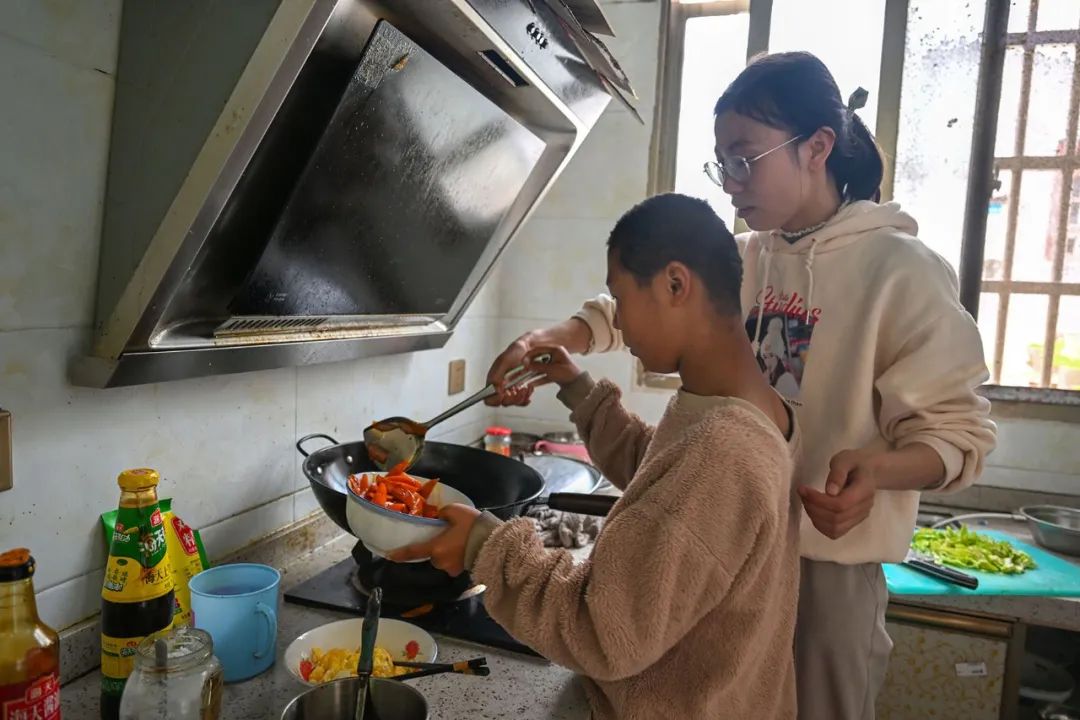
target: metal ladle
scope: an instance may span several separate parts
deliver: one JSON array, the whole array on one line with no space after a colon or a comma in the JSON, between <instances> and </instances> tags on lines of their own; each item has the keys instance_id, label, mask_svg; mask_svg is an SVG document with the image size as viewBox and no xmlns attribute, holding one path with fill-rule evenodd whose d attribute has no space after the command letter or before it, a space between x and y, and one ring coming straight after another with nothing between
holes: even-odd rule
<instances>
[{"instance_id":1,"label":"metal ladle","mask_svg":"<svg viewBox=\"0 0 1080 720\"><path fill-rule=\"evenodd\" d=\"M433 427L498 392L497 386L492 383L478 392L425 423L420 423L405 417L396 416L377 421L364 430L363 437L371 460L381 470L387 470L404 462L406 470L418 460L422 452L426 433ZM503 388L508 389L524 386L542 377L543 373L527 370L525 366L520 366L508 372L504 377ZM549 363L551 355L543 354L533 358L532 363Z\"/></svg>"}]
</instances>

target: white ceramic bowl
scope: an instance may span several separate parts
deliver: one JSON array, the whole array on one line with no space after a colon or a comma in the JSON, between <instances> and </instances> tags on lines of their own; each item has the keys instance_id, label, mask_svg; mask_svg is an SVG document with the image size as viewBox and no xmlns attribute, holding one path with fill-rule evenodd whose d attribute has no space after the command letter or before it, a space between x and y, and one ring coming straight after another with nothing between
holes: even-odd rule
<instances>
[{"instance_id":1,"label":"white ceramic bowl","mask_svg":"<svg viewBox=\"0 0 1080 720\"><path fill-rule=\"evenodd\" d=\"M393 550L432 539L446 529L447 525L443 520L414 516L380 507L359 497L349 487L346 515L351 530L375 556L384 557ZM475 507L472 501L462 493L442 483L438 483L432 492L429 502L440 507L454 502ZM368 477L387 475L382 472L368 472ZM409 475L423 484L427 479ZM425 558L413 562L423 562Z\"/></svg>"},{"instance_id":2,"label":"white ceramic bowl","mask_svg":"<svg viewBox=\"0 0 1080 720\"><path fill-rule=\"evenodd\" d=\"M311 649L317 647L325 651L336 648L356 649L360 646L363 622L362 617L333 622L313 629L297 637L286 649L284 660L291 674L300 682L311 687L319 684L303 680L299 672L300 661L310 658ZM400 620L380 618L375 645L385 648L396 661L434 662L437 656L437 645L432 636L417 626ZM417 655L410 659L406 653L406 646L411 641L417 642L420 649Z\"/></svg>"}]
</instances>

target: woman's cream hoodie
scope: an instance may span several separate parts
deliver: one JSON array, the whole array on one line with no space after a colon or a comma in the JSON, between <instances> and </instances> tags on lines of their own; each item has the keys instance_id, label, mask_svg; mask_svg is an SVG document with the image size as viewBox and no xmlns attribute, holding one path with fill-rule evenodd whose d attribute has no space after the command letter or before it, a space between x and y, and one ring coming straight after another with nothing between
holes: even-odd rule
<instances>
[{"instance_id":1,"label":"woman's cream hoodie","mask_svg":"<svg viewBox=\"0 0 1080 720\"><path fill-rule=\"evenodd\" d=\"M791 245L776 233L756 232L739 238L744 248L744 275L741 296L747 328L773 385L795 402L804 440L795 482L823 490L832 456L845 449L927 444L941 456L947 472L939 491L959 490L972 484L981 474L985 456L995 447L995 427L989 418L989 402L974 392L988 377L978 327L959 301L956 275L948 264L916 238L917 223L894 203L880 204L864 201L844 206L824 227ZM818 533L803 512L800 543L803 557L849 564L903 560L915 522L920 493L912 491L878 491L870 517L837 541ZM594 352L622 349L622 338L613 327L614 301L603 295L587 302L578 315L592 330Z\"/></svg>"}]
</instances>

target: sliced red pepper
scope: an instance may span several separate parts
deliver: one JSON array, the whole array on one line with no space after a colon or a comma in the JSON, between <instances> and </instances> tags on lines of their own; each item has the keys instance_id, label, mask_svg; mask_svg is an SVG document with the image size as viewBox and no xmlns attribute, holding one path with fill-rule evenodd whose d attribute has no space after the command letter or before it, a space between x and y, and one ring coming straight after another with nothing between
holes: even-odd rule
<instances>
[{"instance_id":1,"label":"sliced red pepper","mask_svg":"<svg viewBox=\"0 0 1080 720\"><path fill-rule=\"evenodd\" d=\"M374 491L374 496L371 501L380 506L384 506L388 500L388 493L387 484L383 482L377 482Z\"/></svg>"},{"instance_id":2,"label":"sliced red pepper","mask_svg":"<svg viewBox=\"0 0 1080 720\"><path fill-rule=\"evenodd\" d=\"M425 500L430 497L432 492L439 481L438 479L431 479L425 482L418 492Z\"/></svg>"},{"instance_id":3,"label":"sliced red pepper","mask_svg":"<svg viewBox=\"0 0 1080 720\"><path fill-rule=\"evenodd\" d=\"M390 496L402 502L406 505L408 513L412 515L418 515L422 509L424 500L417 493L410 489L401 485L394 483L388 483L389 492Z\"/></svg>"}]
</instances>

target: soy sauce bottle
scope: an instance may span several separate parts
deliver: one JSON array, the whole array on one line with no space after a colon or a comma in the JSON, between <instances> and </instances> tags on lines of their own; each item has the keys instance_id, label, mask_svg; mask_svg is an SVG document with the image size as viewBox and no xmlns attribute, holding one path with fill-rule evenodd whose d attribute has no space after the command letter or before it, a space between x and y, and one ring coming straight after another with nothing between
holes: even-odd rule
<instances>
[{"instance_id":1,"label":"soy sauce bottle","mask_svg":"<svg viewBox=\"0 0 1080 720\"><path fill-rule=\"evenodd\" d=\"M101 636L102 646L100 713L102 720L117 720L124 686L133 669L138 646L143 639L166 630L172 625L174 611L174 591L166 548L164 526L157 495L159 475L155 470L145 468L123 471L117 480L121 490L114 533L111 541L102 592Z\"/></svg>"},{"instance_id":2,"label":"soy sauce bottle","mask_svg":"<svg viewBox=\"0 0 1080 720\"><path fill-rule=\"evenodd\" d=\"M0 720L16 720L20 718L32 718L44 720L60 720L59 647L58 634L38 618L32 579L36 565L27 548L19 548L0 554Z\"/></svg>"}]
</instances>

